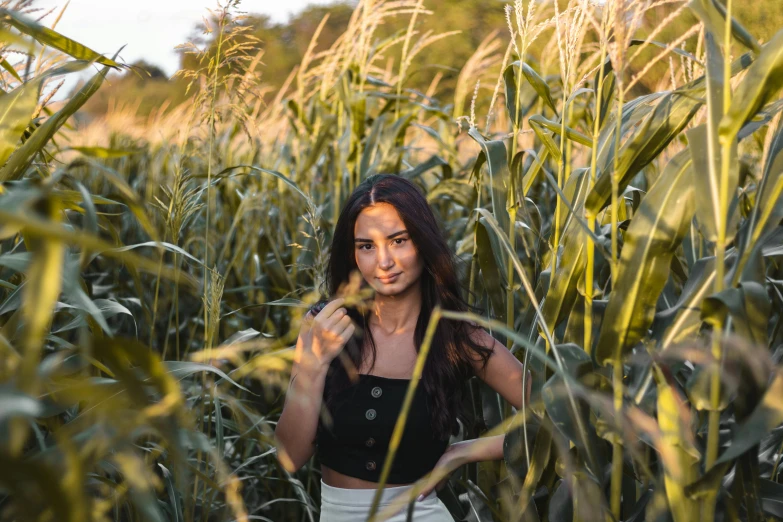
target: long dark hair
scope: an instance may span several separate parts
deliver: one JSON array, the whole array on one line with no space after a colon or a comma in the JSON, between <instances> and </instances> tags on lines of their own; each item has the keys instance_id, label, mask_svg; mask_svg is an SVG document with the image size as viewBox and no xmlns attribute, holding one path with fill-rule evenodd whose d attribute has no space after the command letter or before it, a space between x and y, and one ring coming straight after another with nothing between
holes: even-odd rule
<instances>
[{"instance_id":1,"label":"long dark hair","mask_svg":"<svg viewBox=\"0 0 783 522\"><path fill-rule=\"evenodd\" d=\"M467 311L470 307L461 296L455 257L443 236L435 216L425 197L414 183L398 175L380 174L368 177L357 187L344 204L334 231L329 258L326 284L329 297L333 299L341 285L348 283L351 272L357 269L354 250L354 231L356 219L363 209L379 203L386 203L395 207L425 265L420 279L422 303L414 334L414 341L417 351L422 343L431 313L436 305L450 311ZM486 364L492 352L491 348L478 344L470 335L479 327L468 322L440 319L423 372L422 381L432 416L432 422L437 438L445 439L455 432L466 381L473 373L474 363ZM353 338L346 344L345 351L357 369L369 355L370 369L374 367L376 356L376 346L368 326L368 316L350 307L348 313L359 328ZM351 383L345 367L338 356L333 362L329 371L325 396L326 406L330 406L335 395ZM368 335L369 344L364 342L362 334Z\"/></svg>"}]
</instances>

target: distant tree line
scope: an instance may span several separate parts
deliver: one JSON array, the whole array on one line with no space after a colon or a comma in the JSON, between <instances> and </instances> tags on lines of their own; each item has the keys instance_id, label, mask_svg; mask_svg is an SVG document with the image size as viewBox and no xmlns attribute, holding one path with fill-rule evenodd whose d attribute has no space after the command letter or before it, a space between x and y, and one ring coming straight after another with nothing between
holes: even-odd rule
<instances>
[{"instance_id":1,"label":"distant tree line","mask_svg":"<svg viewBox=\"0 0 783 522\"><path fill-rule=\"evenodd\" d=\"M417 27L420 35L430 31L435 34L456 30L460 32L444 38L423 49L415 58L406 86L425 91L437 73L441 73L437 94L441 99L450 100L460 70L482 41L495 30L505 44L508 40L504 6L509 2L498 0L425 0L424 5L433 15L419 17ZM276 23L267 15L251 15L241 23L250 27L247 33L254 47L264 50L260 70L265 88L265 101L270 101L294 68L299 64L324 16L329 15L315 48L316 52L326 49L344 32L355 6L355 2L339 1L328 5L309 6L285 23ZM142 61L133 64L134 68L105 85L85 106L84 111L93 116L102 115L115 100L134 100L133 108L142 117L162 107L173 107L186 99L186 82L176 78L170 79L158 66ZM735 17L763 42L773 36L775 28L783 26L783 0L756 0L735 5ZM655 38L667 43L672 35L679 35L698 21L690 10L686 10ZM641 93L653 89L657 79L666 72L667 64L661 63L636 87ZM663 5L648 13L647 30L651 30L673 10L672 5ZM407 28L407 19L381 28L378 33L388 38ZM192 55L182 53L180 61L181 68L190 69L196 67ZM202 45L211 45L211 39L203 40L203 25L193 30ZM547 44L543 37L530 49L533 57ZM388 59L398 58L401 45L397 45L388 52ZM546 71L555 75L559 71Z\"/></svg>"}]
</instances>

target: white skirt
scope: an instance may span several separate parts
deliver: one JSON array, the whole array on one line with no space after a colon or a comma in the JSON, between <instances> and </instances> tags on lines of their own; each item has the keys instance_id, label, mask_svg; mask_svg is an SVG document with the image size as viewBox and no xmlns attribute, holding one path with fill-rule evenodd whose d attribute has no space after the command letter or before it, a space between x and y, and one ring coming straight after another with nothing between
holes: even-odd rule
<instances>
[{"instance_id":1,"label":"white skirt","mask_svg":"<svg viewBox=\"0 0 783 522\"><path fill-rule=\"evenodd\" d=\"M367 520L376 490L372 489L349 489L333 487L328 485L321 481L321 507L320 522L363 522ZM412 519L415 522L453 522L454 519L434 491L420 501L413 501L414 507ZM386 487L382 492L377 514L381 513L398 495L407 493L413 486ZM406 522L409 504L406 502L401 510L385 521L389 522Z\"/></svg>"}]
</instances>

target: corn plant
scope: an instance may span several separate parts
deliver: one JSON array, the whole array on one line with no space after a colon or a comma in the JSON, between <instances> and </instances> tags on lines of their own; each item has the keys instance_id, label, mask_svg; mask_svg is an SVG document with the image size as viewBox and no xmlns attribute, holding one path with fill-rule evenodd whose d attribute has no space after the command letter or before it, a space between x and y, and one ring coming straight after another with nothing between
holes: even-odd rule
<instances>
[{"instance_id":1,"label":"corn plant","mask_svg":"<svg viewBox=\"0 0 783 522\"><path fill-rule=\"evenodd\" d=\"M532 370L531 402L517 412L475 378L470 381L469 409L474 421L458 437L505 434L505 459L457 469L440 495L457 520L764 520L781 516L780 462L783 456L779 257L781 248L783 32L762 44L733 17L741 6L712 0L521 1L506 7L509 35L490 34L459 74L453 100L439 99L437 73L426 92L409 88L421 50L456 33L419 33L419 21L433 14L421 0L361 0L345 32L328 50L316 51L322 22L308 50L270 104L264 104L263 58L232 1L220 4L206 21L206 45L186 44L200 67L180 74L191 83L189 102L142 119L121 104L104 118L83 125L69 119L119 64L44 26L29 2L2 2L0 131L0 520L317 520L319 466L317 458L293 475L277 465L273 434L302 312L319 294L332 226L348 193L368 175L387 171L413 179L426 193L460 262L467 298L483 312L464 316L440 309L433 319L473 319L501 339ZM51 104L53 80L97 64L105 67L63 103ZM689 11L698 23L665 43L659 39L667 24ZM668 63L657 92L639 92L639 84ZM401 18L403 30L388 36L383 24Z\"/></svg>"}]
</instances>

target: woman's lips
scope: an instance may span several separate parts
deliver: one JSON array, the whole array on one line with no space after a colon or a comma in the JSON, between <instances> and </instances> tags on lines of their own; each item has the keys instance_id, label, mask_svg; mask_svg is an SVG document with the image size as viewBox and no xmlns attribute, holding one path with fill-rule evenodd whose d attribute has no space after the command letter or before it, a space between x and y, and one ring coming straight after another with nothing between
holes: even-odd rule
<instances>
[{"instance_id":1,"label":"woman's lips","mask_svg":"<svg viewBox=\"0 0 783 522\"><path fill-rule=\"evenodd\" d=\"M397 273L389 276L382 277L378 277L378 278L381 282L385 284L389 284L395 282L401 273Z\"/></svg>"}]
</instances>

